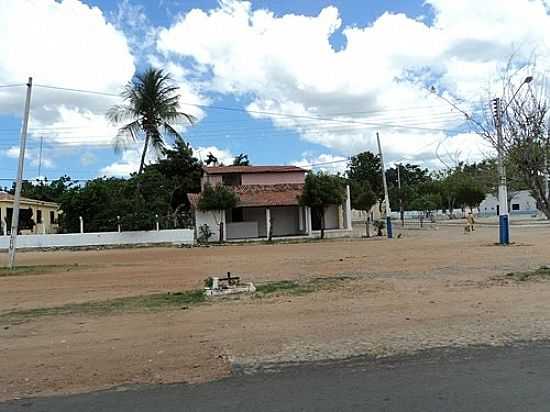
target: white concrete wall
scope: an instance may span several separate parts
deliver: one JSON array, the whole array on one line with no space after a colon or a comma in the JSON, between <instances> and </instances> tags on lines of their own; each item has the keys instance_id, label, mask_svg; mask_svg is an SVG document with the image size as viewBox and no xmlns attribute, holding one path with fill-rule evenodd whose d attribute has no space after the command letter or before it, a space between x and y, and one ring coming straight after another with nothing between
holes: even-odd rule
<instances>
[{"instance_id":1,"label":"white concrete wall","mask_svg":"<svg viewBox=\"0 0 550 412\"><path fill-rule=\"evenodd\" d=\"M525 190L516 193L509 203L509 214L520 213L538 213L536 201L531 195L529 191ZM479 213L483 215L496 215L497 211L498 199L492 194L488 194L483 202L479 205ZM513 205L519 205L519 210L513 210Z\"/></svg>"},{"instance_id":2,"label":"white concrete wall","mask_svg":"<svg viewBox=\"0 0 550 412\"><path fill-rule=\"evenodd\" d=\"M20 235L17 239L17 248L24 248L72 247L98 246L121 245L153 244L158 243L190 244L194 244L194 234L192 229L177 229L175 230L147 231L125 232L113 232L73 234ZM0 236L0 249L7 249L9 246L9 236Z\"/></svg>"},{"instance_id":3,"label":"white concrete wall","mask_svg":"<svg viewBox=\"0 0 550 412\"><path fill-rule=\"evenodd\" d=\"M195 220L196 230L197 236L200 236L200 228L203 224L207 224L213 234L209 241L213 242L219 242L219 226L220 220L225 224L225 211L213 211L203 212L199 210L195 210Z\"/></svg>"},{"instance_id":4,"label":"white concrete wall","mask_svg":"<svg viewBox=\"0 0 550 412\"><path fill-rule=\"evenodd\" d=\"M339 227L339 207L335 205L331 205L326 209L325 214L325 229L338 229Z\"/></svg>"},{"instance_id":5,"label":"white concrete wall","mask_svg":"<svg viewBox=\"0 0 550 412\"><path fill-rule=\"evenodd\" d=\"M258 237L266 237L267 235L266 208L262 207L260 208L243 208L243 217L244 221L255 221L258 225Z\"/></svg>"},{"instance_id":6,"label":"white concrete wall","mask_svg":"<svg viewBox=\"0 0 550 412\"><path fill-rule=\"evenodd\" d=\"M227 223L226 227L227 232L225 237L229 240L234 239L239 239L258 238L258 223L253 221L249 222L243 222Z\"/></svg>"}]
</instances>

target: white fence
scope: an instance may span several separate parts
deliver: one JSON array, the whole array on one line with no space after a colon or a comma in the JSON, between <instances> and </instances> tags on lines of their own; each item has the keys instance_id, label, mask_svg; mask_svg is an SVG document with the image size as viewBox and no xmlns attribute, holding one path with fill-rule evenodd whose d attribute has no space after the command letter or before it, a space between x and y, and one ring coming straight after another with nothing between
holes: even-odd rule
<instances>
[{"instance_id":1,"label":"white fence","mask_svg":"<svg viewBox=\"0 0 550 412\"><path fill-rule=\"evenodd\" d=\"M26 235L20 235L17 239L17 248L36 248L69 247L103 246L118 245L159 244L166 243L192 245L194 242L194 231L191 229L176 229L172 230L120 232L87 233L66 234ZM7 249L9 246L9 236L0 236L0 249Z\"/></svg>"}]
</instances>

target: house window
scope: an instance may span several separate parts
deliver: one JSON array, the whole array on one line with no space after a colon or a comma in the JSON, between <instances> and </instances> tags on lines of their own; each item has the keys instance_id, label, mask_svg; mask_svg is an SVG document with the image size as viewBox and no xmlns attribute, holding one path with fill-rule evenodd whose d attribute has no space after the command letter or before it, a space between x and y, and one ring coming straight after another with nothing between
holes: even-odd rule
<instances>
[{"instance_id":1,"label":"house window","mask_svg":"<svg viewBox=\"0 0 550 412\"><path fill-rule=\"evenodd\" d=\"M512 204L512 210L515 211L519 211L520 209L520 204L516 203Z\"/></svg>"},{"instance_id":2,"label":"house window","mask_svg":"<svg viewBox=\"0 0 550 412\"><path fill-rule=\"evenodd\" d=\"M56 224L55 214L54 211L50 211L50 224Z\"/></svg>"},{"instance_id":3,"label":"house window","mask_svg":"<svg viewBox=\"0 0 550 412\"><path fill-rule=\"evenodd\" d=\"M37 210L36 213L36 223L39 224L43 223L42 220L42 212L41 210Z\"/></svg>"},{"instance_id":4,"label":"house window","mask_svg":"<svg viewBox=\"0 0 550 412\"><path fill-rule=\"evenodd\" d=\"M240 174L224 174L226 175L222 175L222 183L227 186L238 186L242 185L242 178Z\"/></svg>"}]
</instances>

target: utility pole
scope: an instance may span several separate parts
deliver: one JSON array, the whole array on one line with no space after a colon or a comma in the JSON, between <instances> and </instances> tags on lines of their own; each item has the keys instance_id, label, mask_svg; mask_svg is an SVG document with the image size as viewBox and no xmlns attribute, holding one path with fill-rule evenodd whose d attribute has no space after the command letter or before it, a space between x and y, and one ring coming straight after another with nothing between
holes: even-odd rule
<instances>
[{"instance_id":1,"label":"utility pole","mask_svg":"<svg viewBox=\"0 0 550 412\"><path fill-rule=\"evenodd\" d=\"M39 159L38 170L38 178L41 178L41 170L42 162L43 144L43 136L41 136L40 141Z\"/></svg>"},{"instance_id":2,"label":"utility pole","mask_svg":"<svg viewBox=\"0 0 550 412\"><path fill-rule=\"evenodd\" d=\"M400 174L401 164L402 163L397 164L397 170L398 186L399 200L400 214L401 226L404 227L404 210L402 194L401 187L401 178Z\"/></svg>"},{"instance_id":3,"label":"utility pole","mask_svg":"<svg viewBox=\"0 0 550 412\"><path fill-rule=\"evenodd\" d=\"M386 174L385 165L381 143L378 131L376 134L378 147L382 169L382 176L384 189L385 201L385 216L387 231L387 236L389 239L393 238L393 234L391 218L391 212L390 203L386 178Z\"/></svg>"},{"instance_id":4,"label":"utility pole","mask_svg":"<svg viewBox=\"0 0 550 412\"><path fill-rule=\"evenodd\" d=\"M510 243L509 234L509 227L508 204L506 172L504 162L504 146L502 124L502 119L501 102L499 98L492 99L492 106L496 130L497 132L497 151L498 173L498 189L499 211L499 241L501 245L507 245Z\"/></svg>"},{"instance_id":5,"label":"utility pole","mask_svg":"<svg viewBox=\"0 0 550 412\"><path fill-rule=\"evenodd\" d=\"M24 110L23 122L20 141L20 149L18 166L14 201L11 226L10 240L8 253L9 257L8 268L13 270L15 266L16 248L16 244L19 227L19 217L21 197L22 183L24 164L25 151L30 113L30 108L32 88L32 77L29 77L27 85L27 91Z\"/></svg>"}]
</instances>

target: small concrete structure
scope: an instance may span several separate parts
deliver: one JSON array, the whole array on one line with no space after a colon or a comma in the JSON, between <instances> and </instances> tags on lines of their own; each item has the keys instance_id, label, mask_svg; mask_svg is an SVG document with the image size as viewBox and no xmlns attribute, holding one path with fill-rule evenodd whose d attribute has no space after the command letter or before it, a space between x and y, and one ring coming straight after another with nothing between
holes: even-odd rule
<instances>
[{"instance_id":1,"label":"small concrete structure","mask_svg":"<svg viewBox=\"0 0 550 412\"><path fill-rule=\"evenodd\" d=\"M229 271L226 278L222 278L216 277L209 278L211 281L211 285L205 288L205 292L206 296L219 296L243 293L253 293L257 290L253 283L240 284L240 277L232 277Z\"/></svg>"},{"instance_id":2,"label":"small concrete structure","mask_svg":"<svg viewBox=\"0 0 550 412\"><path fill-rule=\"evenodd\" d=\"M219 241L220 226L224 228L222 237L224 241L261 240L269 239L270 235L274 238L306 238L319 236L321 226L319 214L307 207L300 206L298 200L303 191L306 170L295 166L230 166L226 167L205 167L201 186L221 184L228 186L237 194L239 200L236 208L229 210L210 211L206 212L197 209L200 194L188 194L189 201L195 213L195 225L197 229L204 225L208 226L212 234L210 241ZM332 205L324 211L325 229L328 237L348 236L352 231L352 218L350 192L347 186L346 191L346 200L340 205Z\"/></svg>"},{"instance_id":3,"label":"small concrete structure","mask_svg":"<svg viewBox=\"0 0 550 412\"><path fill-rule=\"evenodd\" d=\"M509 194L513 195L509 203L509 214L535 214L539 213L536 200L534 199L529 190L524 190ZM493 194L487 194L485 200L480 205L478 209L481 216L495 216L499 214L499 203L497 197Z\"/></svg>"}]
</instances>

